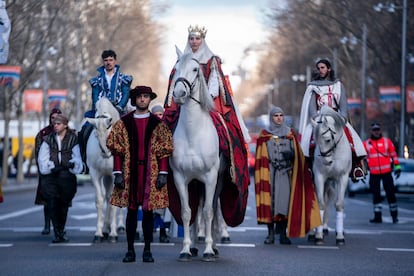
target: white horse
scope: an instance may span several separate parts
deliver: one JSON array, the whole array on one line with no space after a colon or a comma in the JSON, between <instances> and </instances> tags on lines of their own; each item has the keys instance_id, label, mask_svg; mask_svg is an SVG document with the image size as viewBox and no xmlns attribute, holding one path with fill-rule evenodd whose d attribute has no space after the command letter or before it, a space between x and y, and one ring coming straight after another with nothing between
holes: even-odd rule
<instances>
[{"instance_id":1,"label":"white horse","mask_svg":"<svg viewBox=\"0 0 414 276\"><path fill-rule=\"evenodd\" d=\"M216 196L216 190L220 166L219 147L219 138L209 112L215 106L208 90L199 62L193 58L191 54L183 54L177 49L178 61L176 69L175 85L173 95L174 102L181 106L179 118L173 135L174 145L174 151L170 159L170 163L173 173L175 185L181 201L181 215L184 231L183 246L179 260L184 261L190 260L192 256L196 254L191 246L195 241L196 231L193 227L193 236L190 238L190 221L192 216L189 201L189 184L194 180L203 183L205 199L202 212L205 223L205 248L203 255L203 261L214 261L217 251L213 249L214 245L212 230L212 226Z\"/></svg>"},{"instance_id":2,"label":"white horse","mask_svg":"<svg viewBox=\"0 0 414 276\"><path fill-rule=\"evenodd\" d=\"M313 166L314 180L317 197L321 214L321 218L326 219L325 213L331 200L334 195L334 200L336 212L336 244L341 245L345 244L343 220L344 222L344 198L348 183L349 174L352 166L352 154L349 142L344 131L345 121L338 112L327 106L322 106L320 113L316 120L311 120L314 130L314 137L316 145ZM315 241L318 244L323 244L323 225L316 228Z\"/></svg>"},{"instance_id":3,"label":"white horse","mask_svg":"<svg viewBox=\"0 0 414 276\"><path fill-rule=\"evenodd\" d=\"M113 124L121 118L117 110L107 98L103 97L97 101L96 106L97 109L95 118L85 118L85 121L90 123L94 128L87 142L86 153L86 162L89 168L89 173L96 190L95 198L97 213L97 225L94 238L94 242L100 242L108 238L110 242L116 242L118 237L117 230L121 230L125 228L123 220L122 209L114 206L109 203L110 198L113 188L114 177L113 176L113 157L106 145L106 140ZM116 215L119 209L118 224L120 228L117 229Z\"/></svg>"}]
</instances>

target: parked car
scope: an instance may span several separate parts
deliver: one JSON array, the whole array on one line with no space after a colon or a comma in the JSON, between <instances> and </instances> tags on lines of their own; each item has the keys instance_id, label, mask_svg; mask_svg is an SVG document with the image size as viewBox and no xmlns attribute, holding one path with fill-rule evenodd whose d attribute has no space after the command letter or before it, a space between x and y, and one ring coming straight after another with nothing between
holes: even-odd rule
<instances>
[{"instance_id":1,"label":"parked car","mask_svg":"<svg viewBox=\"0 0 414 276\"><path fill-rule=\"evenodd\" d=\"M408 159L398 158L401 166L401 175L397 180L393 173L394 183L396 193L414 193L414 159ZM369 172L365 179L354 183L350 179L348 186L348 196L351 197L358 193L366 193L370 192L369 183ZM381 193L385 196L385 192L383 188L381 184Z\"/></svg>"}]
</instances>

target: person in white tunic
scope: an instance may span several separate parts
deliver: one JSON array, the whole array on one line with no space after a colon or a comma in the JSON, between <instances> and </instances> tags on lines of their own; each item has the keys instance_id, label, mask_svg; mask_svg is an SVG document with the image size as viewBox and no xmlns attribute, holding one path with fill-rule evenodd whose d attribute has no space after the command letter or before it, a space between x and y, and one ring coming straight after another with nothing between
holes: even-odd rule
<instances>
[{"instance_id":1,"label":"person in white tunic","mask_svg":"<svg viewBox=\"0 0 414 276\"><path fill-rule=\"evenodd\" d=\"M316 67L317 73L313 81L308 84L302 103L299 127L299 140L304 154L310 162L313 157L313 153L315 146L312 135L313 128L310 122L310 118L315 118L318 114L320 109L323 105L327 105L339 112L346 121L346 125L345 132L352 148L353 164L350 175L353 181L357 181L365 178L365 169L362 162L366 154L362 141L358 134L348 121L347 97L345 89L340 80L335 78L335 73L331 66L330 62L326 59L322 59L316 62Z\"/></svg>"}]
</instances>

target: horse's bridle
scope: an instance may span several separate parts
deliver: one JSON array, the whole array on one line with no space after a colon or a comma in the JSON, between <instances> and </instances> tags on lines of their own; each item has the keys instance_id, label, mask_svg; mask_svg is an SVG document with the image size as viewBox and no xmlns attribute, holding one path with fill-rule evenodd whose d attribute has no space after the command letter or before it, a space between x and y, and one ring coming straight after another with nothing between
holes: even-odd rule
<instances>
[{"instance_id":1,"label":"horse's bridle","mask_svg":"<svg viewBox=\"0 0 414 276\"><path fill-rule=\"evenodd\" d=\"M105 158L109 158L113 155L112 154L110 151L109 154L107 152L101 144L98 138L98 143L101 150L102 156ZM105 119L106 118L111 118L105 115L100 115L95 118L101 118ZM111 124L106 128L108 129L113 125Z\"/></svg>"},{"instance_id":2,"label":"horse's bridle","mask_svg":"<svg viewBox=\"0 0 414 276\"><path fill-rule=\"evenodd\" d=\"M330 148L326 151L322 152L319 148L320 154L322 157L326 157L330 155L329 154L335 150L337 145L342 137L343 133L342 134L336 142L335 139L334 134L336 134L336 132L329 127L328 128L328 129L321 134L321 136L325 135L328 131L330 133L331 137L332 140L334 141L331 148ZM316 123L322 123L322 120L321 120Z\"/></svg>"},{"instance_id":3,"label":"horse's bridle","mask_svg":"<svg viewBox=\"0 0 414 276\"><path fill-rule=\"evenodd\" d=\"M191 82L186 79L187 78L182 77L178 77L175 82L174 84L174 88L179 82L183 83L185 87L189 90L189 98L193 100L199 104L201 104L199 100L194 98L192 94L193 94L193 91L196 84L197 79L198 81L199 75L200 65L199 61L193 58L192 58L199 66L198 66L196 75L193 81Z\"/></svg>"}]
</instances>

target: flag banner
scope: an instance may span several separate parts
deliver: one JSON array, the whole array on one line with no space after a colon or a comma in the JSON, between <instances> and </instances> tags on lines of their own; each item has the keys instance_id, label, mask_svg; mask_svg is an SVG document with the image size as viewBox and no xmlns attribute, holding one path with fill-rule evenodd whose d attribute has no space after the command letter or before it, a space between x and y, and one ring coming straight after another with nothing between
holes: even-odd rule
<instances>
[{"instance_id":1,"label":"flag banner","mask_svg":"<svg viewBox=\"0 0 414 276\"><path fill-rule=\"evenodd\" d=\"M0 86L17 88L19 83L20 77L21 67L19 66L8 66L0 65Z\"/></svg>"},{"instance_id":2,"label":"flag banner","mask_svg":"<svg viewBox=\"0 0 414 276\"><path fill-rule=\"evenodd\" d=\"M366 101L366 115L368 120L372 120L378 117L381 113L380 105L377 98L367 98Z\"/></svg>"},{"instance_id":3,"label":"flag banner","mask_svg":"<svg viewBox=\"0 0 414 276\"><path fill-rule=\"evenodd\" d=\"M398 86L381 86L379 87L380 101L381 103L394 102L400 102L400 87Z\"/></svg>"},{"instance_id":4,"label":"flag banner","mask_svg":"<svg viewBox=\"0 0 414 276\"><path fill-rule=\"evenodd\" d=\"M406 91L406 109L407 113L414 113L414 86L410 85L412 86L407 86Z\"/></svg>"},{"instance_id":5,"label":"flag banner","mask_svg":"<svg viewBox=\"0 0 414 276\"><path fill-rule=\"evenodd\" d=\"M48 98L49 106L49 110L51 110L54 108L56 108L63 109L67 96L67 90L65 89L49 89L48 92Z\"/></svg>"},{"instance_id":6,"label":"flag banner","mask_svg":"<svg viewBox=\"0 0 414 276\"><path fill-rule=\"evenodd\" d=\"M24 111L25 113L30 112L36 112L40 113L42 111L43 95L43 91L40 89L25 89L23 95Z\"/></svg>"},{"instance_id":7,"label":"flag banner","mask_svg":"<svg viewBox=\"0 0 414 276\"><path fill-rule=\"evenodd\" d=\"M380 86L379 89L380 98L381 110L382 110L384 114L391 114L399 111L401 107L400 102L401 102L400 91L400 87L398 86Z\"/></svg>"}]
</instances>

